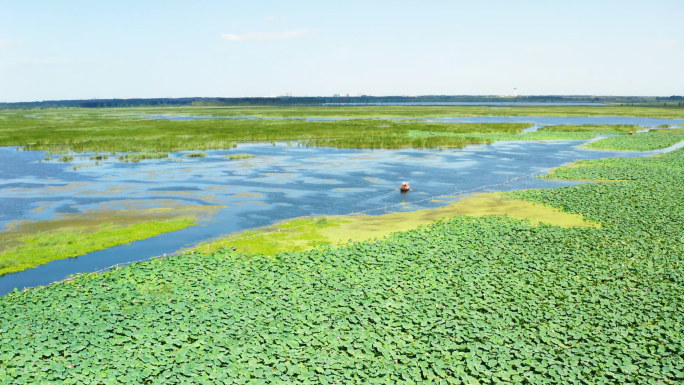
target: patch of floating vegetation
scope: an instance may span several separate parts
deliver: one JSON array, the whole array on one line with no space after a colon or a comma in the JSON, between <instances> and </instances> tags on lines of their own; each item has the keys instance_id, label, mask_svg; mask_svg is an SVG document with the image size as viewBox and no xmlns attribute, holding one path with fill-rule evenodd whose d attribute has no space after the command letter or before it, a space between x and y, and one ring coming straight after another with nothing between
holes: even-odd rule
<instances>
[{"instance_id":1,"label":"patch of floating vegetation","mask_svg":"<svg viewBox=\"0 0 684 385\"><path fill-rule=\"evenodd\" d=\"M137 153L121 155L117 158L121 161L126 162L139 162L146 159L161 159L168 158L168 153L164 152L157 152L153 153Z\"/></svg>"},{"instance_id":2,"label":"patch of floating vegetation","mask_svg":"<svg viewBox=\"0 0 684 385\"><path fill-rule=\"evenodd\" d=\"M93 167L102 165L102 163L98 162L94 163L86 164L79 164L72 167L72 170L76 171L77 170L82 168Z\"/></svg>"},{"instance_id":3,"label":"patch of floating vegetation","mask_svg":"<svg viewBox=\"0 0 684 385\"><path fill-rule=\"evenodd\" d=\"M4 190L4 193L11 196L50 196L55 194L74 193L78 191L81 191L89 187L89 184L84 182L73 182L73 183L49 185L45 185L39 189L21 187L9 188Z\"/></svg>"},{"instance_id":4,"label":"patch of floating vegetation","mask_svg":"<svg viewBox=\"0 0 684 385\"><path fill-rule=\"evenodd\" d=\"M74 160L74 156L69 155L65 155L58 158L59 163L60 162L72 162Z\"/></svg>"},{"instance_id":5,"label":"patch of floating vegetation","mask_svg":"<svg viewBox=\"0 0 684 385\"><path fill-rule=\"evenodd\" d=\"M265 194L260 193L250 192L239 192L228 196L231 198L263 198Z\"/></svg>"},{"instance_id":6,"label":"patch of floating vegetation","mask_svg":"<svg viewBox=\"0 0 684 385\"><path fill-rule=\"evenodd\" d=\"M43 211L49 207L44 205L42 206L38 206L32 209L31 211L35 213ZM43 203L45 202L40 202Z\"/></svg>"},{"instance_id":7,"label":"patch of floating vegetation","mask_svg":"<svg viewBox=\"0 0 684 385\"><path fill-rule=\"evenodd\" d=\"M501 193L484 193L470 196L440 208L401 212L395 212L381 215L333 216L314 218L300 218L284 221L278 224L235 234L224 239L215 241L198 246L197 250L207 253L214 252L223 247L230 246L241 252L270 255L281 252L305 250L320 245L335 245L343 243L370 240L376 238L383 238L395 232L411 230L423 225L427 225L437 220L460 215L471 216L506 216L512 218L528 220L533 226L542 223L565 227L600 227L597 223L589 221L576 214L565 213L560 210L524 200L510 198Z\"/></svg>"},{"instance_id":8,"label":"patch of floating vegetation","mask_svg":"<svg viewBox=\"0 0 684 385\"><path fill-rule=\"evenodd\" d=\"M130 199L116 200L97 203L96 211L115 211L119 210L137 212L142 211L154 214L156 213L163 214L173 211L178 212L182 212L185 210L191 210L195 208L205 208L211 212L211 210L223 208L225 206L217 205L213 205L209 206L205 205L198 206L192 205L188 206L183 199L160 198L156 199L145 199L142 197L139 199L134 198ZM93 206L75 206L81 211L91 210ZM127 186L121 186L125 188Z\"/></svg>"},{"instance_id":9,"label":"patch of floating vegetation","mask_svg":"<svg viewBox=\"0 0 684 385\"><path fill-rule=\"evenodd\" d=\"M196 152L192 153L184 154L184 157L193 158L195 158L206 157L206 153L202 152Z\"/></svg>"},{"instance_id":10,"label":"patch of floating vegetation","mask_svg":"<svg viewBox=\"0 0 684 385\"><path fill-rule=\"evenodd\" d=\"M155 236L164 233L174 231L197 224L198 217L213 214L220 206L179 206L140 210L93 210L77 214L65 214L56 219L41 221L21 221L10 223L5 230L0 231L0 276L44 264L53 260L76 256L122 244Z\"/></svg>"},{"instance_id":11,"label":"patch of floating vegetation","mask_svg":"<svg viewBox=\"0 0 684 385\"><path fill-rule=\"evenodd\" d=\"M234 154L224 155L224 157L234 160L238 160L245 159L254 158L254 155L245 153L242 153L238 154Z\"/></svg>"}]
</instances>

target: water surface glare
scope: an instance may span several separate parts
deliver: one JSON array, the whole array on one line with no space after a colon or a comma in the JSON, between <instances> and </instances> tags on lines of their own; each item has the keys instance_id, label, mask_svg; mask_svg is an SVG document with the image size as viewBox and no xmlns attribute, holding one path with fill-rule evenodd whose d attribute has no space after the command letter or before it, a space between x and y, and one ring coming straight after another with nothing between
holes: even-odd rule
<instances>
[{"instance_id":1,"label":"water surface glare","mask_svg":"<svg viewBox=\"0 0 684 385\"><path fill-rule=\"evenodd\" d=\"M444 150L359 150L306 147L282 143L270 144L242 144L232 150L208 151L205 158L189 158L182 156L190 152L172 153L170 159L145 160L138 163L126 163L113 159L103 161L101 165L74 169L74 164L44 161L45 153L0 146L0 228L15 220L42 220L54 218L63 213L78 213L93 209L147 208L172 203L182 205L221 205L226 206L201 225L72 258L54 261L36 268L0 277L0 296L16 288L43 285L66 278L70 274L100 270L109 266L172 252L229 233L271 224L281 220L302 216L335 215L371 210L368 214L383 214L385 207L404 202L412 202L392 210L412 210L439 206L446 203L427 198L483 187L479 191L497 191L555 187L574 183L526 177L502 185L516 177L546 170L575 160L617 156L640 156L644 153L628 152L594 151L577 148L581 141L558 141L536 142L515 141ZM414 191L401 195L397 189L402 180L410 181ZM226 155L246 153L255 157L241 160L229 159ZM94 163L85 155L76 164Z\"/></svg>"}]
</instances>

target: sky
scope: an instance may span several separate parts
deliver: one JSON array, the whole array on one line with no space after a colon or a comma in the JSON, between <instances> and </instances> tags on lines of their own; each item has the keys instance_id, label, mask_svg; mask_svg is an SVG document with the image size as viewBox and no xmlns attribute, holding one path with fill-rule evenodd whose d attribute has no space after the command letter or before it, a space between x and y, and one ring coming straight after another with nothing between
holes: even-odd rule
<instances>
[{"instance_id":1,"label":"sky","mask_svg":"<svg viewBox=\"0 0 684 385\"><path fill-rule=\"evenodd\" d=\"M0 102L101 98L216 97L365 95L511 95L516 87L518 95L644 95L667 96L684 94L684 0L581 0L563 1L511 0L337 1L127 0L107 1L85 0L0 0Z\"/></svg>"}]
</instances>

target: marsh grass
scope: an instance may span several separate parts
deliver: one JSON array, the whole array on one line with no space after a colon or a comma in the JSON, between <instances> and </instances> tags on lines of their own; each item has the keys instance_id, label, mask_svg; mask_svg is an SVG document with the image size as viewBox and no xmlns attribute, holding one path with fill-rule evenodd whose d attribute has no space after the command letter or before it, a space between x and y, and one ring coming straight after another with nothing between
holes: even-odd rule
<instances>
[{"instance_id":1,"label":"marsh grass","mask_svg":"<svg viewBox=\"0 0 684 385\"><path fill-rule=\"evenodd\" d=\"M546 126L539 129L538 132L588 132L596 134L626 134L629 132L635 132L643 128L645 128L637 125L593 125L590 124L586 125L564 125Z\"/></svg>"},{"instance_id":2,"label":"marsh grass","mask_svg":"<svg viewBox=\"0 0 684 385\"><path fill-rule=\"evenodd\" d=\"M505 141L530 140L536 141L545 140L588 140L600 135L617 135L623 139L616 138L611 140L617 142L623 141L633 143L634 139L626 139L628 131L635 132L644 128L637 125L558 125L542 127L536 131L519 133L491 133L481 132L464 134L456 133L433 133L430 135L459 136L467 136L484 140L488 142ZM424 131L412 131L408 134L415 137L424 137L429 134ZM645 145L641 147L635 147L634 150L639 148L650 149L660 148L655 142L650 145ZM666 130L657 130L672 134L675 130L670 129ZM586 146L590 149L595 147ZM663 140L664 144L668 140Z\"/></svg>"},{"instance_id":3,"label":"marsh grass","mask_svg":"<svg viewBox=\"0 0 684 385\"><path fill-rule=\"evenodd\" d=\"M231 154L223 156L233 160L238 160L245 159L254 158L254 155L250 154L243 153L239 154Z\"/></svg>"},{"instance_id":4,"label":"marsh grass","mask_svg":"<svg viewBox=\"0 0 684 385\"><path fill-rule=\"evenodd\" d=\"M482 106L418 106L396 105L394 106L309 106L287 107L256 106L250 107L162 107L158 108L152 107L92 110L74 109L85 114L94 112L105 111L108 115L139 114L157 115L162 114L184 116L271 117L302 118L312 117L329 118L391 118L443 117L478 116L624 116L670 118L684 118L684 109L676 108L626 106L611 105L607 106ZM57 110L42 110L38 112L43 117L43 111L59 111ZM17 110L17 114L26 113Z\"/></svg>"},{"instance_id":5,"label":"marsh grass","mask_svg":"<svg viewBox=\"0 0 684 385\"><path fill-rule=\"evenodd\" d=\"M145 152L137 153L121 155L117 158L121 161L126 162L139 162L146 159L161 159L168 158L168 153L164 152L155 152L151 153Z\"/></svg>"},{"instance_id":6,"label":"marsh grass","mask_svg":"<svg viewBox=\"0 0 684 385\"><path fill-rule=\"evenodd\" d=\"M214 213L221 206L178 206L162 208L152 208L144 210L99 210L76 214L68 214L56 219L32 222L26 221L13 223L0 232L0 276L7 273L19 271L55 260L81 255L90 252L155 236L164 233L174 231L197 224L200 218Z\"/></svg>"},{"instance_id":7,"label":"marsh grass","mask_svg":"<svg viewBox=\"0 0 684 385\"><path fill-rule=\"evenodd\" d=\"M202 152L195 152L193 153L189 153L184 155L184 157L193 158L197 158L206 157L206 153Z\"/></svg>"},{"instance_id":8,"label":"marsh grass","mask_svg":"<svg viewBox=\"0 0 684 385\"><path fill-rule=\"evenodd\" d=\"M308 146L330 146L348 148L461 147L467 144L487 142L478 138L465 136L458 138L437 135L433 138L413 138L406 135L409 130L421 130L434 133L513 133L521 131L530 125L525 123L474 124L466 123L434 123L411 120L351 119L345 120L313 121L302 119L229 119L163 120L126 116L104 116L78 110L65 110L60 113L52 111L46 113L44 119L29 119L21 116L5 121L0 120L0 135L0 145L17 145L29 150L78 153L89 152L102 153L125 152L132 155L121 157L125 161L137 161L150 158L137 156L131 153L160 153L185 150L203 150L233 148L238 141L256 142L299 141Z\"/></svg>"},{"instance_id":9,"label":"marsh grass","mask_svg":"<svg viewBox=\"0 0 684 385\"><path fill-rule=\"evenodd\" d=\"M149 221L130 225L100 224L96 229L79 227L27 236L18 239L19 243L0 252L0 275L23 270L58 259L81 255L93 251L99 250L177 230L196 224L196 220L191 217L182 217L161 221Z\"/></svg>"},{"instance_id":10,"label":"marsh grass","mask_svg":"<svg viewBox=\"0 0 684 385\"><path fill-rule=\"evenodd\" d=\"M0 145L15 145L30 150L43 150L55 153L96 153L137 152L158 153L188 150L206 150L231 148L241 141L256 142L299 141L309 146L329 146L349 148L460 147L469 144L488 143L493 137L516 134L526 125L517 124L454 124L425 122L414 118L470 116L584 116L610 115L621 116L655 116L663 118L684 118L684 109L590 106L514 106L503 108L494 108L486 106L321 106L315 107L185 107L109 109L51 109L30 111L41 119L25 117L26 111L0 111ZM168 120L153 119L145 116L159 114L180 116L259 117L268 119L224 119ZM432 134L433 138L418 138L407 135L409 131L424 131ZM576 126L576 132L597 132L597 127ZM304 118L342 118L348 120L310 121ZM559 128L543 128L544 132L559 130L567 133L570 128L566 126ZM623 132L626 128L613 127L608 130Z\"/></svg>"}]
</instances>

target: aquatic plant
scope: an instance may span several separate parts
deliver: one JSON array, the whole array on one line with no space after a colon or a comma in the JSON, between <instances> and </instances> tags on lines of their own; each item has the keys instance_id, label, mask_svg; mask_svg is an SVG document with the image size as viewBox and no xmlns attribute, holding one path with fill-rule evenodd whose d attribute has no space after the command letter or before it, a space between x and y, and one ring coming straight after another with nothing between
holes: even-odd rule
<instances>
[{"instance_id":1,"label":"aquatic plant","mask_svg":"<svg viewBox=\"0 0 684 385\"><path fill-rule=\"evenodd\" d=\"M417 140L406 135L406 131L418 129L440 132L490 132L507 133L518 132L530 125L513 123L503 124L432 123L421 121L406 121L366 119L330 120L281 119L228 119L160 120L128 116L103 116L80 111L67 110L60 112L46 112L43 119L38 120L15 116L11 119L0 120L0 133L8 133L0 137L0 145L19 145L28 149L61 152L127 152L131 158L133 153L160 153L172 151L233 148L236 141L251 141L264 142L301 140L310 145L326 145L342 147L382 148L460 146L470 143L483 143L487 140L466 137L458 139L439 137Z\"/></svg>"},{"instance_id":2,"label":"aquatic plant","mask_svg":"<svg viewBox=\"0 0 684 385\"><path fill-rule=\"evenodd\" d=\"M195 152L193 153L189 153L184 155L184 157L194 158L205 157L206 157L206 153L202 152Z\"/></svg>"},{"instance_id":3,"label":"aquatic plant","mask_svg":"<svg viewBox=\"0 0 684 385\"><path fill-rule=\"evenodd\" d=\"M644 151L660 149L668 147L684 140L684 133L679 133L674 130L661 130L657 131L653 131L627 136L612 137L606 138L583 145L586 148L604 150L617 150Z\"/></svg>"},{"instance_id":4,"label":"aquatic plant","mask_svg":"<svg viewBox=\"0 0 684 385\"><path fill-rule=\"evenodd\" d=\"M107 115L96 109L47 109L36 112L42 119L27 118L24 111L0 111L0 145L17 145L27 149L51 151L56 153L81 152L164 152L190 150L230 149L239 141L259 141L264 142L302 140L309 145L326 145L344 147L378 148L425 147L458 147L471 143L487 143L488 139L481 138L484 133L495 135L516 134L509 130L517 125L495 124L456 124L432 123L415 119L416 116L425 117L502 115L509 116L588 116L605 115L632 116L655 116L663 118L684 118L684 109L589 106L514 106L505 109L482 106L370 106L337 107L256 107L234 108L217 107L145 108L107 109ZM227 117L232 119L166 120L153 119L155 115L208 116L216 118ZM417 140L406 134L411 130L432 133L436 138ZM307 118L342 118L347 120L306 120ZM263 118L239 119L247 116ZM459 140L447 136L461 136ZM465 135L476 132L479 136ZM543 131L553 130L545 127Z\"/></svg>"},{"instance_id":5,"label":"aquatic plant","mask_svg":"<svg viewBox=\"0 0 684 385\"><path fill-rule=\"evenodd\" d=\"M226 157L233 160L237 160L244 159L252 158L255 156L251 154L246 154L242 153L244 154L231 154L224 156Z\"/></svg>"},{"instance_id":6,"label":"aquatic plant","mask_svg":"<svg viewBox=\"0 0 684 385\"><path fill-rule=\"evenodd\" d=\"M76 171L82 168L92 167L101 165L101 163L99 162L94 162L96 163L86 164L78 164L72 167L72 170Z\"/></svg>"},{"instance_id":7,"label":"aquatic plant","mask_svg":"<svg viewBox=\"0 0 684 385\"><path fill-rule=\"evenodd\" d=\"M490 216L503 215L513 218L528 220L532 224L546 223L566 227L595 227L596 223L585 221L581 216L567 213L545 206L524 200L507 198L502 193L487 193L465 197L448 205L437 208L376 215L336 216L309 218L298 218L284 221L274 225L233 234L222 239L206 242L192 249L202 253L213 253L225 247L231 247L235 250L245 253L271 255L281 252L308 250L314 248L384 238L395 232L412 230L422 225L427 225L439 219L444 219L459 215L478 216Z\"/></svg>"},{"instance_id":8,"label":"aquatic plant","mask_svg":"<svg viewBox=\"0 0 684 385\"><path fill-rule=\"evenodd\" d=\"M168 157L168 153L164 152L151 153L145 152L137 153L120 155L118 158L120 161L129 162L138 162L142 160L149 159L162 159Z\"/></svg>"},{"instance_id":9,"label":"aquatic plant","mask_svg":"<svg viewBox=\"0 0 684 385\"><path fill-rule=\"evenodd\" d=\"M511 383L644 384L675 384L684 382L682 331L684 299L683 240L684 149L656 158L589 161L558 169L553 176L582 179L623 180L619 183L592 183L549 190L522 191L511 194L576 213L602 224L600 228L563 228L549 225L531 226L528 222L502 217L456 217L377 241L266 256L242 254L225 249L213 254L192 253L177 257L156 259L100 274L86 274L48 288L14 292L0 298L0 382L7 383L332 383L400 383L507 384Z\"/></svg>"},{"instance_id":10,"label":"aquatic plant","mask_svg":"<svg viewBox=\"0 0 684 385\"><path fill-rule=\"evenodd\" d=\"M626 134L629 132L635 132L644 128L637 125L603 125L587 124L585 125L558 125L541 127L538 131L553 132L589 132L597 134Z\"/></svg>"},{"instance_id":11,"label":"aquatic plant","mask_svg":"<svg viewBox=\"0 0 684 385\"><path fill-rule=\"evenodd\" d=\"M0 276L12 272L16 272L55 260L82 255L87 253L181 229L197 224L200 218L211 214L222 206L173 206L175 207L153 208L142 210L95 210L82 213L66 214L56 219L40 221L11 223L9 227L0 232Z\"/></svg>"},{"instance_id":12,"label":"aquatic plant","mask_svg":"<svg viewBox=\"0 0 684 385\"><path fill-rule=\"evenodd\" d=\"M70 162L74 160L74 156L69 155L65 155L58 158L59 163L60 162Z\"/></svg>"}]
</instances>

